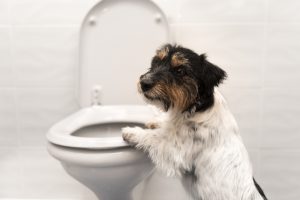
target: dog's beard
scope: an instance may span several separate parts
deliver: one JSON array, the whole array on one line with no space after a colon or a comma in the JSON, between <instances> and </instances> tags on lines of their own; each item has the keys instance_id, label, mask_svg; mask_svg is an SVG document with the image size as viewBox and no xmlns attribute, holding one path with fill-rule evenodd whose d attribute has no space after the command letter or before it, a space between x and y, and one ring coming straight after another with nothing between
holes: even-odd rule
<instances>
[{"instance_id":1,"label":"dog's beard","mask_svg":"<svg viewBox=\"0 0 300 200\"><path fill-rule=\"evenodd\" d=\"M171 108L183 112L188 110L196 103L198 94L198 88L197 83L193 80L189 78L185 78L185 80L182 84L178 85L174 83L169 83L159 82L151 89L144 92L141 87L141 83L138 83L138 89L139 93L143 96L146 102L155 106L163 110L163 111L167 111Z\"/></svg>"},{"instance_id":2,"label":"dog's beard","mask_svg":"<svg viewBox=\"0 0 300 200\"><path fill-rule=\"evenodd\" d=\"M138 83L138 91L143 98L146 103L156 106L158 108L163 111L168 111L169 108L171 104L169 99L164 95L162 95L152 90L145 92L142 91L140 83Z\"/></svg>"},{"instance_id":3,"label":"dog's beard","mask_svg":"<svg viewBox=\"0 0 300 200\"><path fill-rule=\"evenodd\" d=\"M155 106L161 110L166 112L166 110L167 112L170 106L170 102L169 104L170 101L168 99L164 99L158 96L152 96L146 93L142 93L142 95L144 99L145 102Z\"/></svg>"}]
</instances>

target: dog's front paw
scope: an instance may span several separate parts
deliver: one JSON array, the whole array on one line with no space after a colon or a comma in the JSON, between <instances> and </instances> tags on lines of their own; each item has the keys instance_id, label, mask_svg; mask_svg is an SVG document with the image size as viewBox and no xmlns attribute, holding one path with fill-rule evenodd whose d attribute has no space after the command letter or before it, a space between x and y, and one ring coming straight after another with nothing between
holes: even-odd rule
<instances>
[{"instance_id":1,"label":"dog's front paw","mask_svg":"<svg viewBox=\"0 0 300 200\"><path fill-rule=\"evenodd\" d=\"M139 135L143 130L142 128L138 127L125 127L123 128L122 129L122 134L123 140L127 142L132 145L136 145L138 143L138 139Z\"/></svg>"}]
</instances>

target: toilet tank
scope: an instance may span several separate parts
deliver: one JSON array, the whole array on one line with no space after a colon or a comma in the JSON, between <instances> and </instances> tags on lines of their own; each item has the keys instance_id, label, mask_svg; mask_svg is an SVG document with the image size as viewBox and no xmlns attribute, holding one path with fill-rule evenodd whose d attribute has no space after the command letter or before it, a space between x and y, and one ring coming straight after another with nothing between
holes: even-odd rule
<instances>
[{"instance_id":1,"label":"toilet tank","mask_svg":"<svg viewBox=\"0 0 300 200\"><path fill-rule=\"evenodd\" d=\"M88 13L81 26L80 39L79 62L79 90L78 94L81 107L89 106L92 104L140 104L143 102L137 91L137 83L140 75L146 72L150 66L151 61L156 49L166 42L170 42L169 31L169 27L164 13L152 2L148 0L103 0L94 6Z\"/></svg>"}]
</instances>

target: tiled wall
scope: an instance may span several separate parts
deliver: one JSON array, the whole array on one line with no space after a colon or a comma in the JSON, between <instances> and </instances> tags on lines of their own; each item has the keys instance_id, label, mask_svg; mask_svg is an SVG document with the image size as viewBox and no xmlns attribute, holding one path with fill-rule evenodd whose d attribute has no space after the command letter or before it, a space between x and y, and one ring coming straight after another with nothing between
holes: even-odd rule
<instances>
[{"instance_id":1,"label":"tiled wall","mask_svg":"<svg viewBox=\"0 0 300 200\"><path fill-rule=\"evenodd\" d=\"M0 0L0 198L15 198L60 199L64 198L77 199L93 199L93 195L65 173L57 161L51 158L46 151L45 144L45 134L48 128L54 123L78 108L75 97L75 71L78 59L78 37L79 25L85 13L95 2L94 0L5 0Z\"/></svg>"},{"instance_id":2,"label":"tiled wall","mask_svg":"<svg viewBox=\"0 0 300 200\"><path fill-rule=\"evenodd\" d=\"M206 52L210 60L228 71L229 77L221 89L227 98L240 126L241 133L248 148L254 165L256 177L272 200L300 200L300 126L298 121L300 114L300 56L300 1L294 0L154 0L168 16L175 39L178 43L189 47L200 53ZM75 92L75 68L77 67L78 37L80 22L87 11L97 0L0 0L0 199L4 198L73 199L88 200L96 199L89 191L66 175L58 163L47 154L45 147L45 133L52 124L78 108ZM186 199L178 183L155 174L148 183L143 199Z\"/></svg>"}]
</instances>

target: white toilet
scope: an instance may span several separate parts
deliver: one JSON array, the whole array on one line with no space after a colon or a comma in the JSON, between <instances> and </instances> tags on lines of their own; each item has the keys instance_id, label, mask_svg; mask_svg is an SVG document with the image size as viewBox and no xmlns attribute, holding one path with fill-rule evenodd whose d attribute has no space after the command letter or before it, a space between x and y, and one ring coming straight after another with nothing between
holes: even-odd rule
<instances>
[{"instance_id":1,"label":"white toilet","mask_svg":"<svg viewBox=\"0 0 300 200\"><path fill-rule=\"evenodd\" d=\"M51 155L60 161L65 170L74 178L92 190L100 200L131 200L133 188L151 173L153 166L147 155L142 152L131 147L122 139L121 128L125 126L141 126L154 117L157 111L152 107L141 105L141 100L136 91L136 83L140 75L150 67L150 61L155 51L160 45L169 41L169 30L166 18L160 9L150 0L102 0L91 9L82 23L80 36L78 97L81 110L71 115L54 125L47 134L48 144L48 150Z\"/></svg>"}]
</instances>

